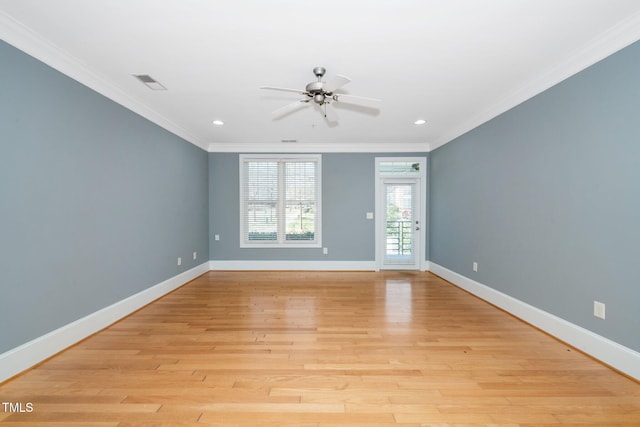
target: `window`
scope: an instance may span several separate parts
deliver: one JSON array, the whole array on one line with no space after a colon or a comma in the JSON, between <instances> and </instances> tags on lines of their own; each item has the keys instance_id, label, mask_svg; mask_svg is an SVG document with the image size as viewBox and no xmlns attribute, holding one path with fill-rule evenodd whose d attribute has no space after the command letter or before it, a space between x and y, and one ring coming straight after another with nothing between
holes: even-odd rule
<instances>
[{"instance_id":1,"label":"window","mask_svg":"<svg viewBox=\"0 0 640 427\"><path fill-rule=\"evenodd\" d=\"M240 155L240 247L321 247L320 231L321 227L321 155Z\"/></svg>"},{"instance_id":2,"label":"window","mask_svg":"<svg viewBox=\"0 0 640 427\"><path fill-rule=\"evenodd\" d=\"M380 175L389 176L420 176L420 162L410 161L395 160L391 161L379 161L378 166Z\"/></svg>"}]
</instances>

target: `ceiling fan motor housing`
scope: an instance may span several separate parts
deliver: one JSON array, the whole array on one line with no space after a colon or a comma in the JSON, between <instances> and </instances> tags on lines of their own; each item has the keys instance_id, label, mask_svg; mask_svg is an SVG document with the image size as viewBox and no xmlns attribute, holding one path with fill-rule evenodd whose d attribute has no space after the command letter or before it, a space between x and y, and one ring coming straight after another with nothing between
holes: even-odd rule
<instances>
[{"instance_id":1,"label":"ceiling fan motor housing","mask_svg":"<svg viewBox=\"0 0 640 427\"><path fill-rule=\"evenodd\" d=\"M306 85L306 91L314 95L318 93L324 93L324 82L320 81L316 82L312 82Z\"/></svg>"}]
</instances>

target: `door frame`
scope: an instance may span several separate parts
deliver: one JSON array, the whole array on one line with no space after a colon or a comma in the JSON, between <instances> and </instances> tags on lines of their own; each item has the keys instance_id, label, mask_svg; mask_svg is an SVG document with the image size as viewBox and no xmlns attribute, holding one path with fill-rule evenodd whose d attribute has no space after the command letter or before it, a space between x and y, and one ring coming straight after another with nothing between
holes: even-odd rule
<instances>
[{"instance_id":1,"label":"door frame","mask_svg":"<svg viewBox=\"0 0 640 427\"><path fill-rule=\"evenodd\" d=\"M384 179L415 180L416 186L416 190L419 194L418 200L419 220L420 231L417 235L416 243L419 253L416 253L417 265L417 270L424 271L427 269L426 251L427 235L427 157L375 157L375 267L376 271L383 269L409 269L404 265L392 266L384 266L384 259L385 244L384 239L384 222L385 198L382 193L384 189ZM380 162L402 162L419 163L419 173L386 175L380 172Z\"/></svg>"}]
</instances>

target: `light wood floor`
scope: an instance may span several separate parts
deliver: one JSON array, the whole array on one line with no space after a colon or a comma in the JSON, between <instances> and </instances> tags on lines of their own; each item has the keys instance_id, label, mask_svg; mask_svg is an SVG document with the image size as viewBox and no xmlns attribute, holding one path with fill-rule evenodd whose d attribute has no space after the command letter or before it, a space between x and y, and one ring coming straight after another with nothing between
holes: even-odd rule
<instances>
[{"instance_id":1,"label":"light wood floor","mask_svg":"<svg viewBox=\"0 0 640 427\"><path fill-rule=\"evenodd\" d=\"M640 385L429 273L315 272L210 272L30 371L0 386L0 402L32 403L32 413L6 413L0 405L0 424L10 426L286 426L591 426L640 426Z\"/></svg>"}]
</instances>

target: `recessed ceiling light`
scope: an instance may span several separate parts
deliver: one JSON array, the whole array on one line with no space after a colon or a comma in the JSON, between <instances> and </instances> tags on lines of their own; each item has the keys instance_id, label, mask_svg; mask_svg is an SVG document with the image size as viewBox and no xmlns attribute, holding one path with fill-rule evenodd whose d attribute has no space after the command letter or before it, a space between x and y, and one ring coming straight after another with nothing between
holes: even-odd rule
<instances>
[{"instance_id":1,"label":"recessed ceiling light","mask_svg":"<svg viewBox=\"0 0 640 427\"><path fill-rule=\"evenodd\" d=\"M212 123L215 125L220 126L224 125L224 122L220 120L214 120Z\"/></svg>"},{"instance_id":2,"label":"recessed ceiling light","mask_svg":"<svg viewBox=\"0 0 640 427\"><path fill-rule=\"evenodd\" d=\"M426 120L422 119L419 119L414 122L415 125L422 125L426 123Z\"/></svg>"}]
</instances>

